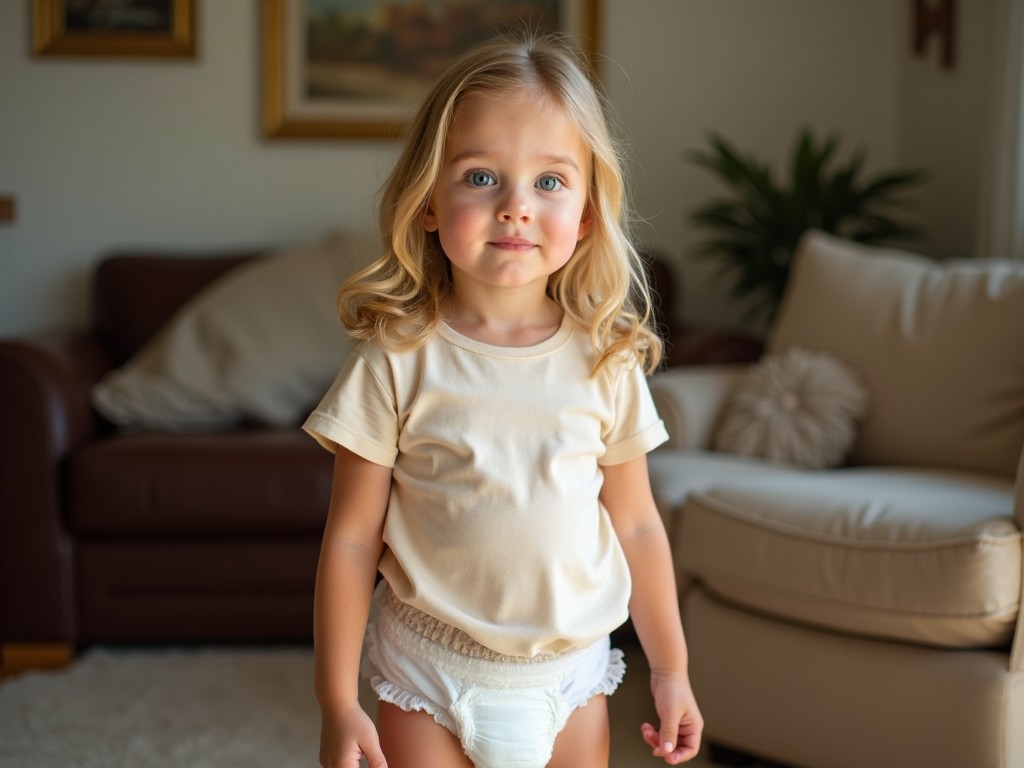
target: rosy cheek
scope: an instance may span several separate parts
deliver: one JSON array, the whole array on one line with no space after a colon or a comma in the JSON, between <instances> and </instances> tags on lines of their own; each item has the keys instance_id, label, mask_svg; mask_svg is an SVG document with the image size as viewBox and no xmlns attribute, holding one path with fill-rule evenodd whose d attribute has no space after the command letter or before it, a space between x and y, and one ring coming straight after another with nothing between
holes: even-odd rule
<instances>
[{"instance_id":1,"label":"rosy cheek","mask_svg":"<svg viewBox=\"0 0 1024 768\"><path fill-rule=\"evenodd\" d=\"M558 218L557 225L557 237L560 242L568 243L573 249L580 238L580 217L572 213L566 213Z\"/></svg>"},{"instance_id":2,"label":"rosy cheek","mask_svg":"<svg viewBox=\"0 0 1024 768\"><path fill-rule=\"evenodd\" d=\"M454 236L463 236L471 229L476 218L471 208L465 206L460 207L453 207L446 223L448 229Z\"/></svg>"}]
</instances>

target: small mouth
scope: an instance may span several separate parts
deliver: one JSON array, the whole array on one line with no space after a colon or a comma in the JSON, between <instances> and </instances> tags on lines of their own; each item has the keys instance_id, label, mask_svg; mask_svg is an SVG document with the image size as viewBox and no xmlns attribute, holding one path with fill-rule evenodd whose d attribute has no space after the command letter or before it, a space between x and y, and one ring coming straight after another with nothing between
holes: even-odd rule
<instances>
[{"instance_id":1,"label":"small mouth","mask_svg":"<svg viewBox=\"0 0 1024 768\"><path fill-rule=\"evenodd\" d=\"M511 237L509 238L502 238L489 242L493 246L501 249L512 250L525 250L535 247L533 242L520 238Z\"/></svg>"}]
</instances>

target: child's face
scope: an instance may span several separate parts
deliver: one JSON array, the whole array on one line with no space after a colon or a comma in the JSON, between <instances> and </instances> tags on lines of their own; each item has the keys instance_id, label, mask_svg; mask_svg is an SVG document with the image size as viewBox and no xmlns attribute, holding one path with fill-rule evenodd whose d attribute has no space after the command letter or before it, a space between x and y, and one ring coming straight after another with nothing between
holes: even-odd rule
<instances>
[{"instance_id":1,"label":"child's face","mask_svg":"<svg viewBox=\"0 0 1024 768\"><path fill-rule=\"evenodd\" d=\"M547 98L535 94L506 96L471 94L459 106L446 145L443 163L424 217L425 230L439 233L440 242L451 264L456 288L463 280L494 288L516 288L529 285L546 289L548 277L569 262L579 240L589 232L592 222L587 207L591 168L589 152L578 132L563 110Z\"/></svg>"}]
</instances>

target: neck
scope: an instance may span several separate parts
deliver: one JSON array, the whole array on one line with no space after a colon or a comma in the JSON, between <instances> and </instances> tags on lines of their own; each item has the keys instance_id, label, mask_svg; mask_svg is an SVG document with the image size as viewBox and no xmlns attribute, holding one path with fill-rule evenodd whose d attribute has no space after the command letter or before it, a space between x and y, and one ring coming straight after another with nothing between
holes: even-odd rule
<instances>
[{"instance_id":1,"label":"neck","mask_svg":"<svg viewBox=\"0 0 1024 768\"><path fill-rule=\"evenodd\" d=\"M483 295L471 290L462 290L454 286L446 308L446 321L457 332L472 339L497 346L531 346L551 337L559 328L564 313L561 307L544 293L503 289Z\"/></svg>"}]
</instances>

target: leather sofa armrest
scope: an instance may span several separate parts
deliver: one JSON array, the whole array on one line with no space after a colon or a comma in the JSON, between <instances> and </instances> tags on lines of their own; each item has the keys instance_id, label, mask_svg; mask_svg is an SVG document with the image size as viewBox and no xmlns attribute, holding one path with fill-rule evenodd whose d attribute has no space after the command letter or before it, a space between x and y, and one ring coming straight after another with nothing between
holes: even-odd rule
<instances>
[{"instance_id":1,"label":"leather sofa armrest","mask_svg":"<svg viewBox=\"0 0 1024 768\"><path fill-rule=\"evenodd\" d=\"M66 529L63 480L65 459L73 449L98 435L102 427L88 400L89 387L110 367L110 356L96 337L85 333L64 333L0 340L0 472L0 605L0 625L5 643L38 642L74 643L74 605L72 543Z\"/></svg>"},{"instance_id":2,"label":"leather sofa armrest","mask_svg":"<svg viewBox=\"0 0 1024 768\"><path fill-rule=\"evenodd\" d=\"M721 365L704 365L668 368L650 377L650 387L655 404L666 426L670 437L666 447L690 450L700 450L709 448L717 417L739 381L750 366L743 363Z\"/></svg>"},{"instance_id":3,"label":"leather sofa armrest","mask_svg":"<svg viewBox=\"0 0 1024 768\"><path fill-rule=\"evenodd\" d=\"M95 436L100 429L98 418L89 401L89 389L112 365L111 358L105 346L93 334L85 332L54 333L0 340L0 407L15 426L22 425L31 428L42 427L46 452L54 457L62 456L74 447ZM4 435L0 435L0 448L6 448Z\"/></svg>"}]
</instances>

